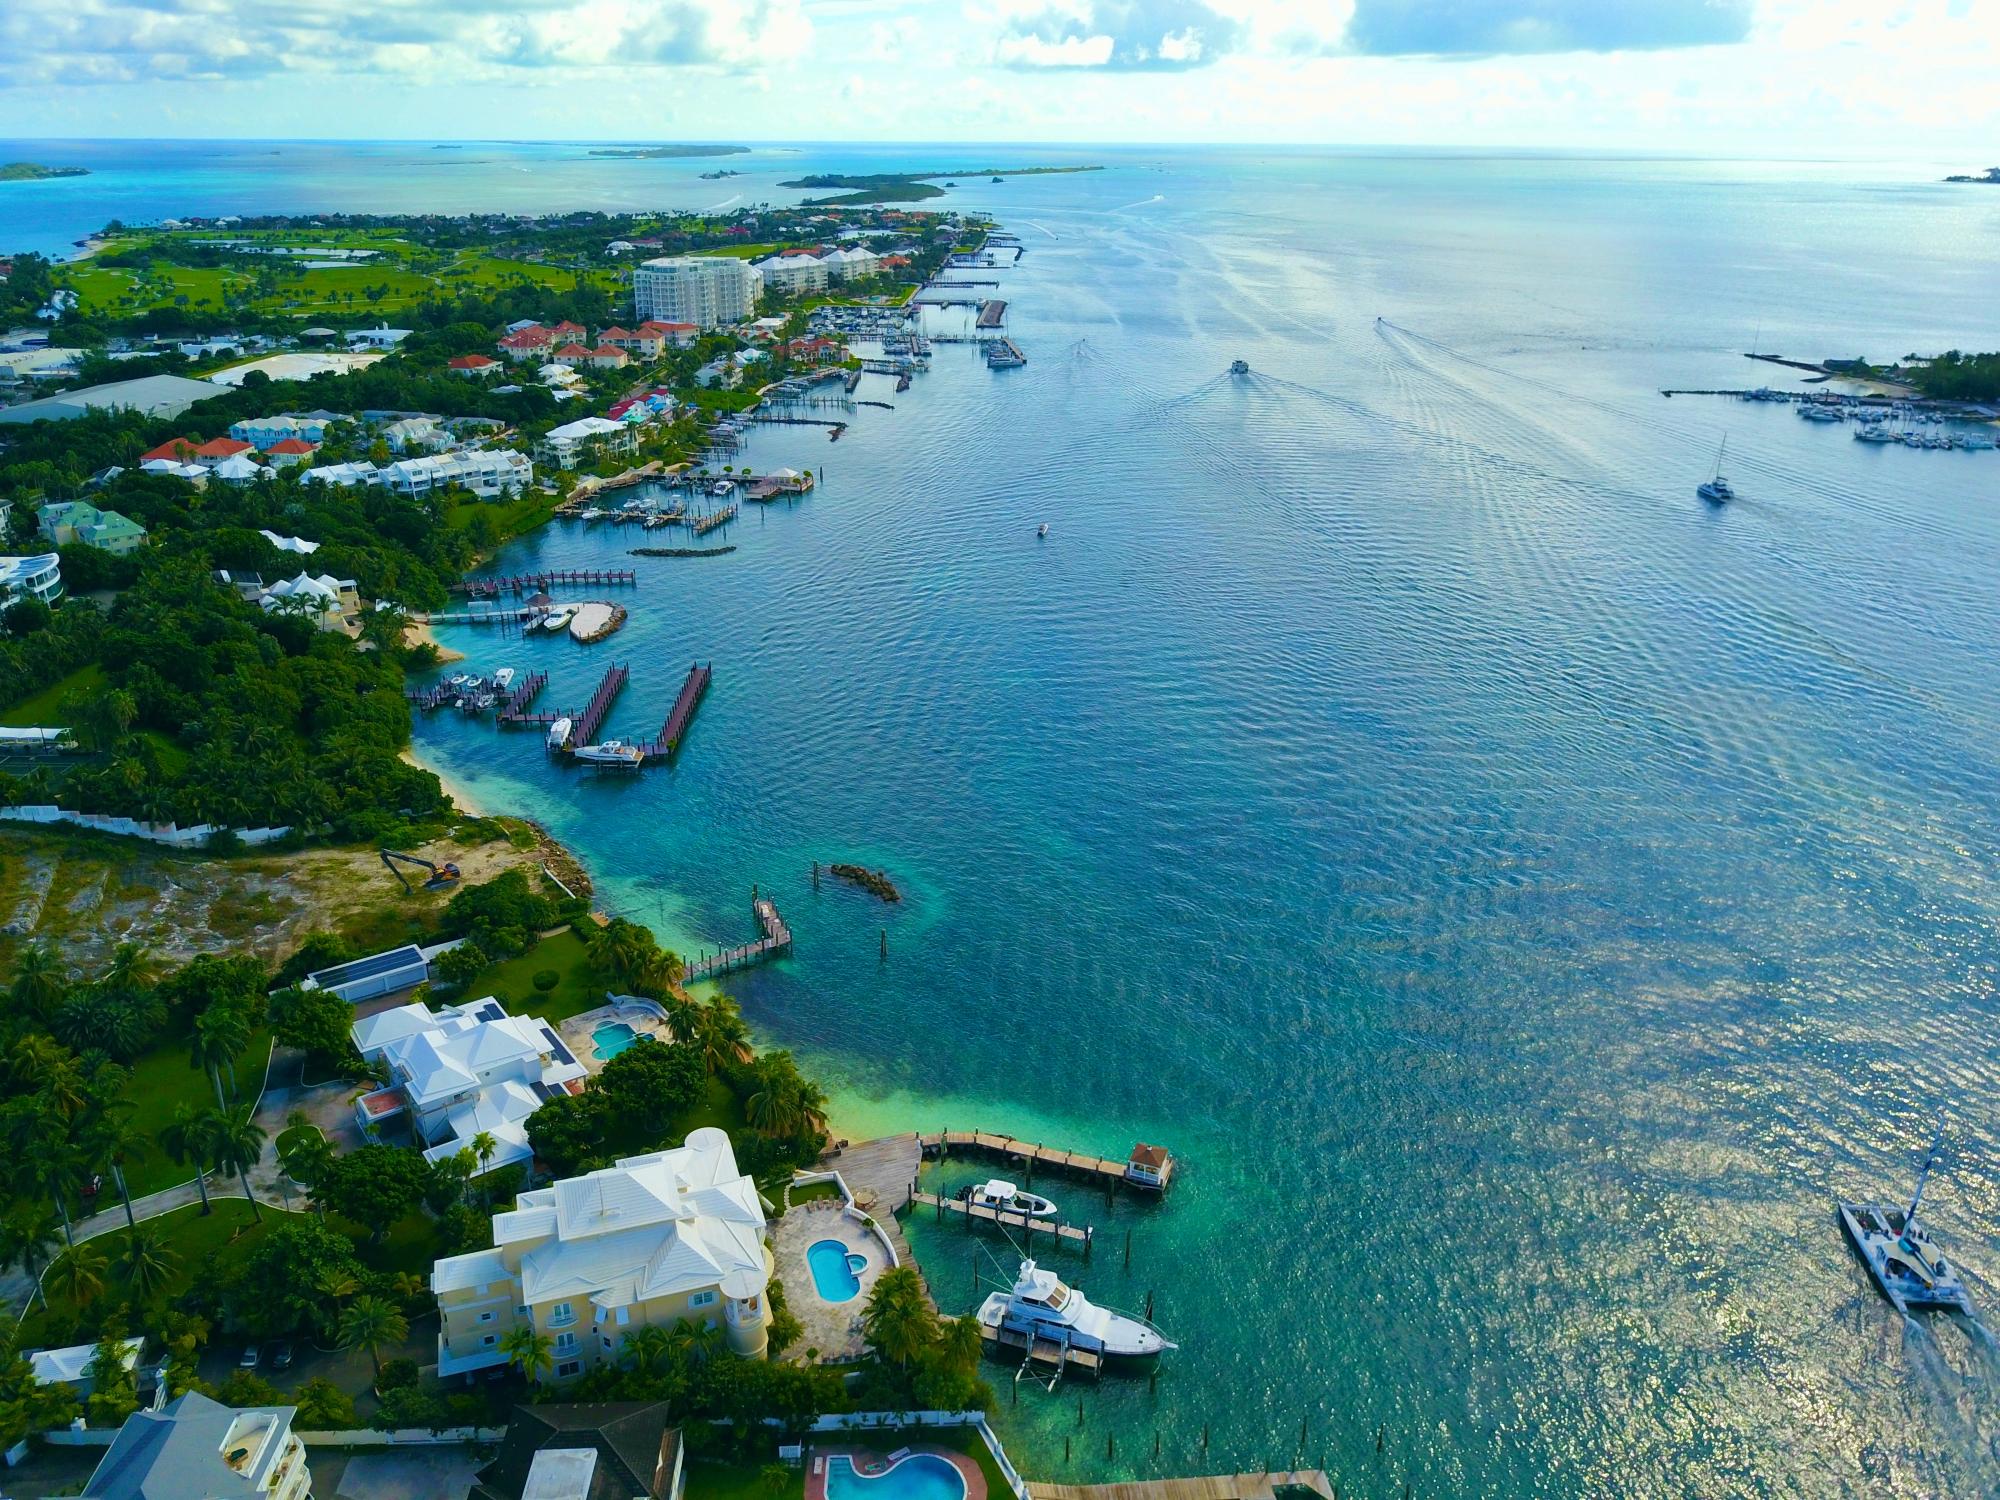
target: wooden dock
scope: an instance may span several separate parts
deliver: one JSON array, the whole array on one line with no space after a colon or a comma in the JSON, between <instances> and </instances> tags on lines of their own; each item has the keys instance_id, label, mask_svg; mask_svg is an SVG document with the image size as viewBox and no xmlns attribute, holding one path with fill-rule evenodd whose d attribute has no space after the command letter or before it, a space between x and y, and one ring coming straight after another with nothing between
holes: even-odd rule
<instances>
[{"instance_id":1,"label":"wooden dock","mask_svg":"<svg viewBox=\"0 0 2000 1500\"><path fill-rule=\"evenodd\" d=\"M738 512L738 505L733 501L722 509L696 518L688 523L694 536L700 537L734 519Z\"/></svg>"},{"instance_id":2,"label":"wooden dock","mask_svg":"<svg viewBox=\"0 0 2000 1500\"><path fill-rule=\"evenodd\" d=\"M984 1352L999 1358L1021 1357L1016 1379L1024 1373L1038 1375L1045 1373L1051 1386L1063 1374L1072 1372L1096 1378L1103 1372L1104 1360L1098 1353L1078 1348L1054 1339L1005 1328L993 1328L981 1324L981 1336Z\"/></svg>"},{"instance_id":3,"label":"wooden dock","mask_svg":"<svg viewBox=\"0 0 2000 1500\"><path fill-rule=\"evenodd\" d=\"M594 744L597 732L608 715L614 701L629 679L628 669L622 665L612 665L586 707L574 717L572 730L563 748Z\"/></svg>"},{"instance_id":4,"label":"wooden dock","mask_svg":"<svg viewBox=\"0 0 2000 1500\"><path fill-rule=\"evenodd\" d=\"M931 1208L940 1221L945 1213L958 1214L970 1223L979 1222L1022 1229L1028 1245L1033 1245L1033 1236L1038 1233L1062 1243L1080 1247L1088 1253L1094 1242L1094 1227L1069 1224L1062 1221L1030 1216L1026 1211L1007 1213L987 1205L977 1205L965 1200L944 1197L925 1191L913 1191L910 1195L911 1205Z\"/></svg>"},{"instance_id":5,"label":"wooden dock","mask_svg":"<svg viewBox=\"0 0 2000 1500\"><path fill-rule=\"evenodd\" d=\"M697 959L684 961L683 983L697 982L789 952L792 945L792 933L769 898L753 898L753 909L763 933L761 940Z\"/></svg>"},{"instance_id":6,"label":"wooden dock","mask_svg":"<svg viewBox=\"0 0 2000 1500\"><path fill-rule=\"evenodd\" d=\"M697 707L712 679L712 667L697 662L692 668L657 738L643 747L647 760L668 758L677 752Z\"/></svg>"},{"instance_id":7,"label":"wooden dock","mask_svg":"<svg viewBox=\"0 0 2000 1500\"><path fill-rule=\"evenodd\" d=\"M519 683L500 706L495 721L502 726L516 727L544 722L551 723L560 715L536 715L529 713L529 706L547 684L548 678L546 672L532 672Z\"/></svg>"},{"instance_id":8,"label":"wooden dock","mask_svg":"<svg viewBox=\"0 0 2000 1500\"><path fill-rule=\"evenodd\" d=\"M946 1131L920 1136L920 1141L925 1157L947 1158L958 1153L992 1156L1010 1162L1021 1162L1029 1168L1069 1172L1108 1187L1121 1183L1146 1191L1164 1192L1176 1171L1176 1159L1164 1148L1137 1146L1132 1159L1122 1162L1025 1141L1010 1136L977 1131Z\"/></svg>"},{"instance_id":9,"label":"wooden dock","mask_svg":"<svg viewBox=\"0 0 2000 1500\"><path fill-rule=\"evenodd\" d=\"M532 590L541 591L555 585L619 585L636 586L638 575L631 569L565 569L485 579L462 580L449 586L452 590L475 598L496 596L505 589L518 595Z\"/></svg>"},{"instance_id":10,"label":"wooden dock","mask_svg":"<svg viewBox=\"0 0 2000 1500\"><path fill-rule=\"evenodd\" d=\"M1176 1478L1091 1485L1076 1485L1027 1480L1029 1500L1274 1500L1279 1490L1308 1490L1328 1500L1336 1500L1337 1492L1325 1470L1309 1469Z\"/></svg>"}]
</instances>

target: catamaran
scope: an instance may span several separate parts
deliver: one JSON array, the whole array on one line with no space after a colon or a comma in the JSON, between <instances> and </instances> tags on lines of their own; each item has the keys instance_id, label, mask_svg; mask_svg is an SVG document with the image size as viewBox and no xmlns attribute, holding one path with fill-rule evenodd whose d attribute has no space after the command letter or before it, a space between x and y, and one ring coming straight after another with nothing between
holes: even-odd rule
<instances>
[{"instance_id":1,"label":"catamaran","mask_svg":"<svg viewBox=\"0 0 2000 1500\"><path fill-rule=\"evenodd\" d=\"M1878 1203L1840 1202L1837 1208L1842 1225L1879 1289L1898 1311L1907 1315L1911 1307L1955 1309L1970 1316L1973 1308L1964 1282L1918 1222L1917 1213L1929 1177L1940 1156L1943 1125L1942 1117L1916 1182L1914 1193L1907 1209Z\"/></svg>"},{"instance_id":2,"label":"catamaran","mask_svg":"<svg viewBox=\"0 0 2000 1500\"><path fill-rule=\"evenodd\" d=\"M1040 1270L1032 1259L1023 1261L1016 1281L1010 1291L992 1293L982 1305L978 1314L982 1327L1024 1334L1030 1338L1051 1340L1109 1358L1146 1361L1176 1346L1145 1321L1092 1305L1080 1291L1065 1285L1053 1271Z\"/></svg>"},{"instance_id":3,"label":"catamaran","mask_svg":"<svg viewBox=\"0 0 2000 1500\"><path fill-rule=\"evenodd\" d=\"M1717 505L1725 504L1735 498L1733 490L1722 474L1721 467L1726 451L1726 434L1719 449L1715 472L1711 479L1698 486L1697 493L1700 498Z\"/></svg>"}]
</instances>

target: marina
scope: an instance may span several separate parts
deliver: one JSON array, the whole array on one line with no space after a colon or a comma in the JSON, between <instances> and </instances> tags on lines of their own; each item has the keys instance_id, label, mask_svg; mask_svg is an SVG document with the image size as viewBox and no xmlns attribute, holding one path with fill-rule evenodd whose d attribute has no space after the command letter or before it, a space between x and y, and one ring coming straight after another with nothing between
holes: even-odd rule
<instances>
[{"instance_id":1,"label":"marina","mask_svg":"<svg viewBox=\"0 0 2000 1500\"><path fill-rule=\"evenodd\" d=\"M572 568L553 571L464 580L451 584L451 591L466 594L473 598L492 598L507 590L517 595L559 586L637 586L637 575L633 570L618 568Z\"/></svg>"}]
</instances>

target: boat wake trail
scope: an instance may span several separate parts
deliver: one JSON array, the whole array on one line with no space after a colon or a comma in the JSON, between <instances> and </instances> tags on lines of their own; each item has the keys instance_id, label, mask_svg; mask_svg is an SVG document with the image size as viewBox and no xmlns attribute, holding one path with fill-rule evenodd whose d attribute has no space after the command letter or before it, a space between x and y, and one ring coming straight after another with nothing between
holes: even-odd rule
<instances>
[{"instance_id":1,"label":"boat wake trail","mask_svg":"<svg viewBox=\"0 0 2000 1500\"><path fill-rule=\"evenodd\" d=\"M719 212L741 201L742 194L736 194L720 202L706 207L699 211L704 214L711 214Z\"/></svg>"},{"instance_id":2,"label":"boat wake trail","mask_svg":"<svg viewBox=\"0 0 2000 1500\"><path fill-rule=\"evenodd\" d=\"M1147 206L1165 201L1165 194L1156 194L1149 198L1105 211L1109 213L1119 213L1140 207Z\"/></svg>"}]
</instances>

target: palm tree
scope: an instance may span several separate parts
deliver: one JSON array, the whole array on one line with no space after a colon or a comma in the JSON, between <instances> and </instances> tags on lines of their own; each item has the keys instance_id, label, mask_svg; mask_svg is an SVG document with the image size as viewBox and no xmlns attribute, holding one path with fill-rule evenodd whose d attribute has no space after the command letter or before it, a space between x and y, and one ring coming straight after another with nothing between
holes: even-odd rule
<instances>
[{"instance_id":1,"label":"palm tree","mask_svg":"<svg viewBox=\"0 0 2000 1500\"><path fill-rule=\"evenodd\" d=\"M664 1012L666 1023L676 1042L695 1043L700 1035L705 1007L684 993L675 993L663 999L660 1003Z\"/></svg>"},{"instance_id":2,"label":"palm tree","mask_svg":"<svg viewBox=\"0 0 2000 1500\"><path fill-rule=\"evenodd\" d=\"M624 1338L621 1356L637 1372L644 1375L658 1375L671 1349L670 1337L665 1329L657 1325L647 1324L633 1331Z\"/></svg>"},{"instance_id":3,"label":"palm tree","mask_svg":"<svg viewBox=\"0 0 2000 1500\"><path fill-rule=\"evenodd\" d=\"M924 1295L924 1289L913 1267L899 1266L883 1272L877 1280L862 1316L867 1341L877 1354L904 1369L938 1340L938 1322Z\"/></svg>"},{"instance_id":4,"label":"palm tree","mask_svg":"<svg viewBox=\"0 0 2000 1500\"><path fill-rule=\"evenodd\" d=\"M380 1347L399 1343L408 1335L408 1322L400 1309L384 1299L373 1296L360 1296L344 1310L338 1322L338 1338L342 1348L362 1348L369 1354L377 1380L381 1374Z\"/></svg>"},{"instance_id":5,"label":"palm tree","mask_svg":"<svg viewBox=\"0 0 2000 1500\"><path fill-rule=\"evenodd\" d=\"M261 1220L261 1212L251 1187L248 1171L259 1162L267 1133L255 1123L253 1106L244 1103L232 1110L209 1111L205 1118L214 1160L218 1167L238 1175L246 1198L252 1206L254 1219Z\"/></svg>"},{"instance_id":6,"label":"palm tree","mask_svg":"<svg viewBox=\"0 0 2000 1500\"><path fill-rule=\"evenodd\" d=\"M33 1280L36 1292L46 1309L46 1297L41 1288L41 1273L49 1264L59 1237L59 1230L54 1216L43 1210L23 1206L0 1222L0 1266L18 1269Z\"/></svg>"},{"instance_id":7,"label":"palm tree","mask_svg":"<svg viewBox=\"0 0 2000 1500\"><path fill-rule=\"evenodd\" d=\"M110 963L97 982L107 994L132 995L148 987L154 975L154 962L144 946L133 942L121 942L115 949Z\"/></svg>"},{"instance_id":8,"label":"palm tree","mask_svg":"<svg viewBox=\"0 0 2000 1500\"><path fill-rule=\"evenodd\" d=\"M184 1103L177 1106L169 1123L161 1132L161 1146L176 1163L194 1168L204 1216L213 1212L206 1189L206 1171L213 1164L206 1113L189 1104Z\"/></svg>"},{"instance_id":9,"label":"palm tree","mask_svg":"<svg viewBox=\"0 0 2000 1500\"><path fill-rule=\"evenodd\" d=\"M705 1065L711 1074L726 1066L748 1060L752 1054L749 1029L735 1000L727 995L716 995L704 1008L695 1038L703 1052Z\"/></svg>"},{"instance_id":10,"label":"palm tree","mask_svg":"<svg viewBox=\"0 0 2000 1500\"><path fill-rule=\"evenodd\" d=\"M685 1367L698 1366L707 1363L723 1351L724 1337L720 1328L683 1318L677 1320L669 1335L669 1349L676 1362Z\"/></svg>"},{"instance_id":11,"label":"palm tree","mask_svg":"<svg viewBox=\"0 0 2000 1500\"><path fill-rule=\"evenodd\" d=\"M104 1274L108 1264L101 1253L87 1243L71 1246L50 1268L49 1277L58 1292L79 1309L86 1307L104 1292Z\"/></svg>"},{"instance_id":12,"label":"palm tree","mask_svg":"<svg viewBox=\"0 0 2000 1500\"><path fill-rule=\"evenodd\" d=\"M212 1004L196 1021L189 1038L190 1066L209 1073L213 1082L219 1109L227 1110L220 1070L238 1054L248 1042L248 1028L237 1014L227 1006Z\"/></svg>"},{"instance_id":13,"label":"palm tree","mask_svg":"<svg viewBox=\"0 0 2000 1500\"><path fill-rule=\"evenodd\" d=\"M46 1026L62 1003L68 988L64 972L54 953L45 942L35 941L24 946L16 956L10 995L17 1010L24 1016Z\"/></svg>"},{"instance_id":14,"label":"palm tree","mask_svg":"<svg viewBox=\"0 0 2000 1500\"><path fill-rule=\"evenodd\" d=\"M49 1142L34 1157L23 1162L20 1168L26 1180L50 1198L57 1211L66 1245L74 1250L76 1244L68 1211L68 1199L84 1186L84 1173L76 1152L66 1136Z\"/></svg>"},{"instance_id":15,"label":"palm tree","mask_svg":"<svg viewBox=\"0 0 2000 1500\"><path fill-rule=\"evenodd\" d=\"M169 1282L179 1263L179 1255L169 1248L158 1231L150 1228L130 1230L119 1266L135 1302L146 1303Z\"/></svg>"},{"instance_id":16,"label":"palm tree","mask_svg":"<svg viewBox=\"0 0 2000 1500\"><path fill-rule=\"evenodd\" d=\"M281 1136L278 1151L279 1162L284 1171L298 1183L308 1188L315 1186L334 1156L333 1149L322 1133L315 1131L292 1134L288 1141Z\"/></svg>"},{"instance_id":17,"label":"palm tree","mask_svg":"<svg viewBox=\"0 0 2000 1500\"><path fill-rule=\"evenodd\" d=\"M144 1156L149 1139L132 1128L130 1116L134 1107L129 1101L115 1100L98 1110L81 1124L78 1134L81 1147L90 1160L108 1165L120 1195L128 1221L128 1230L136 1230L137 1223L123 1169L124 1165Z\"/></svg>"},{"instance_id":18,"label":"palm tree","mask_svg":"<svg viewBox=\"0 0 2000 1500\"><path fill-rule=\"evenodd\" d=\"M509 1362L519 1367L530 1381L540 1381L539 1372L551 1368L553 1360L553 1340L549 1335L539 1332L531 1326L523 1324L513 1328L501 1339L499 1347Z\"/></svg>"},{"instance_id":19,"label":"palm tree","mask_svg":"<svg viewBox=\"0 0 2000 1500\"><path fill-rule=\"evenodd\" d=\"M808 1123L808 1108L805 1096L806 1085L788 1051L780 1050L758 1058L753 1068L758 1088L745 1102L745 1117L751 1126L767 1136L786 1137L797 1135ZM824 1100L822 1095L818 1102L823 1108Z\"/></svg>"},{"instance_id":20,"label":"palm tree","mask_svg":"<svg viewBox=\"0 0 2000 1500\"><path fill-rule=\"evenodd\" d=\"M481 1130L475 1134L470 1143L470 1148L481 1172L486 1171L491 1159L497 1152L497 1140L489 1131Z\"/></svg>"}]
</instances>

